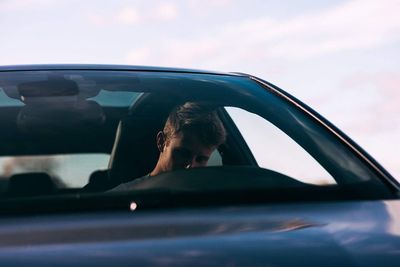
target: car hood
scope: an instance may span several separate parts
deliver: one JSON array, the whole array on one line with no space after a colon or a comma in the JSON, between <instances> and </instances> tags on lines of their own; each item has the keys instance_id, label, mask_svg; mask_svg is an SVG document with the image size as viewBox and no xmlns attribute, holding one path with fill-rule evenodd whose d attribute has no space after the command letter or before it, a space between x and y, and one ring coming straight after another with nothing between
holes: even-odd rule
<instances>
[{"instance_id":1,"label":"car hood","mask_svg":"<svg viewBox=\"0 0 400 267\"><path fill-rule=\"evenodd\" d=\"M203 208L193 209L96 213L89 214L49 215L23 217L10 217L0 219L0 266L7 266L134 266L280 266L397 266L400 261L400 201L365 201L355 202L286 204L263 205L248 207Z\"/></svg>"}]
</instances>

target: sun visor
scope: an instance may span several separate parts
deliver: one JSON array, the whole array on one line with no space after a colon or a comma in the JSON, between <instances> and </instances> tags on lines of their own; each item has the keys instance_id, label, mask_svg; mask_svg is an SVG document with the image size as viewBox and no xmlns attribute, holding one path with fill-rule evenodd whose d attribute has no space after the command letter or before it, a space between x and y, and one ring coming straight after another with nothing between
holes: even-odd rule
<instances>
[{"instance_id":1,"label":"sun visor","mask_svg":"<svg viewBox=\"0 0 400 267\"><path fill-rule=\"evenodd\" d=\"M76 102L78 98L79 92L78 85L73 81L65 79L61 77L52 77L47 80L43 81L34 81L30 82L22 83L18 85L18 92L22 101L26 104L30 104L46 102L60 102L71 101Z\"/></svg>"},{"instance_id":2,"label":"sun visor","mask_svg":"<svg viewBox=\"0 0 400 267\"><path fill-rule=\"evenodd\" d=\"M34 74L28 73L14 73L10 74L3 74L0 78L0 86L8 97L19 100L27 104L39 102L48 102L48 100L57 101L70 101L74 99L88 99L97 96L101 89L95 81L85 79L81 76L77 75L66 75L62 73L56 74L53 73L49 74L38 73Z\"/></svg>"},{"instance_id":3,"label":"sun visor","mask_svg":"<svg viewBox=\"0 0 400 267\"><path fill-rule=\"evenodd\" d=\"M95 127L102 126L105 122L105 115L101 106L93 101L81 101L73 103L66 102L56 105L52 105L48 106L44 105L25 105L20 111L17 118L17 125L20 130L32 134L59 133L66 133L78 130L89 130Z\"/></svg>"}]
</instances>

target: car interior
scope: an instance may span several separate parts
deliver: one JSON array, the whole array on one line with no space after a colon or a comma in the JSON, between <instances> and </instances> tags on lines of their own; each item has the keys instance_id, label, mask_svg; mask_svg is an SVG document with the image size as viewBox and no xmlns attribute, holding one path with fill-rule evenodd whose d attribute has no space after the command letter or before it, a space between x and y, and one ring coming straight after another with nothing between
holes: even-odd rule
<instances>
[{"instance_id":1,"label":"car interior","mask_svg":"<svg viewBox=\"0 0 400 267\"><path fill-rule=\"evenodd\" d=\"M245 89L229 80L241 80L236 77L203 76L174 74L159 77L153 73L147 76L94 72L51 73L45 72L38 78L29 73L24 76L18 75L0 76L0 87L4 94L3 98L14 104L0 104L0 120L5 130L0 132L0 153L2 157L69 155L87 153L101 153L109 155L109 160L106 168L92 170L81 187L70 186L47 171L30 171L8 174L5 170L0 184L1 196L5 198L48 196L68 194L85 194L106 192L122 183L128 182L148 174L157 162L158 154L155 135L162 129L170 111L177 105L190 101L199 101L214 106L227 132L227 141L218 148L222 166L217 166L165 173L147 181L138 188L142 190L161 189L185 192L220 191L228 190L268 190L269 195L281 196L284 190L293 188L304 197L304 190L312 192L321 187L305 183L281 173L264 168L260 168L243 136L224 107L229 106L240 107L264 117L284 131L309 152L336 180L339 185L345 185L351 188L346 196L388 197L392 194L373 176L372 171L362 167L353 172L338 166L336 156L340 156L344 160L359 160L327 132L295 107L291 107L283 100L250 81L245 81L255 88ZM102 105L99 96L104 92L135 92L136 96L124 105ZM334 191L339 187L335 185L326 187L317 196L338 195ZM378 184L374 191L365 190L359 174L365 178L365 187ZM27 163L17 163L25 168Z\"/></svg>"}]
</instances>

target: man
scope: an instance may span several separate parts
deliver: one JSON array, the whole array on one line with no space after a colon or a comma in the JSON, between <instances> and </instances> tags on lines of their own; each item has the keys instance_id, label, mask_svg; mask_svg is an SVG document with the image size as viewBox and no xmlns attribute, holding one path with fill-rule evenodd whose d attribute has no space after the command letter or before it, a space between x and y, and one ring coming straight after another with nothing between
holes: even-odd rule
<instances>
[{"instance_id":1,"label":"man","mask_svg":"<svg viewBox=\"0 0 400 267\"><path fill-rule=\"evenodd\" d=\"M170 114L165 124L164 129L157 134L157 146L160 152L158 161L150 176L158 175L163 172L186 168L202 167L206 166L212 152L225 141L225 130L215 111L206 105L192 102L188 102L183 105L176 107Z\"/></svg>"},{"instance_id":2,"label":"man","mask_svg":"<svg viewBox=\"0 0 400 267\"><path fill-rule=\"evenodd\" d=\"M157 163L153 170L147 175L141 178L135 180L121 185L114 189L130 189L143 180L156 175L169 171L187 168L201 167L206 166L209 159L214 150L220 145L225 142L226 133L222 123L214 109L208 105L194 102L188 102L174 108L170 113L164 127L163 131L158 132L156 139L158 149L160 153Z\"/></svg>"}]
</instances>

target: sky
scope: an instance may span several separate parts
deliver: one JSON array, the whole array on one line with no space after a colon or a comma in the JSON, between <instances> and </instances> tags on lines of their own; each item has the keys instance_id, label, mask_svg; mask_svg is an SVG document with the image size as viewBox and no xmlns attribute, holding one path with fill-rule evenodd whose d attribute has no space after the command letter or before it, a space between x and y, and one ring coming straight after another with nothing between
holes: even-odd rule
<instances>
[{"instance_id":1,"label":"sky","mask_svg":"<svg viewBox=\"0 0 400 267\"><path fill-rule=\"evenodd\" d=\"M271 82L292 94L316 110L348 135L383 165L391 174L400 179L400 140L400 15L400 0L373 0L325 1L303 0L284 1L254 0L241 1L227 0L202 1L198 0L177 1L72 0L0 0L0 65L55 63L125 64L192 68L249 73Z\"/></svg>"}]
</instances>

